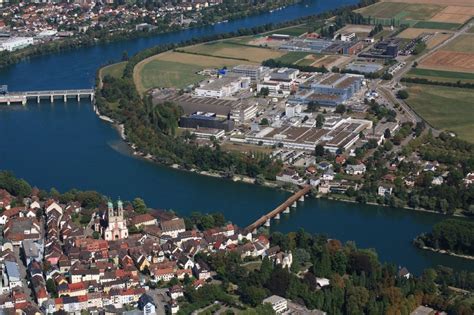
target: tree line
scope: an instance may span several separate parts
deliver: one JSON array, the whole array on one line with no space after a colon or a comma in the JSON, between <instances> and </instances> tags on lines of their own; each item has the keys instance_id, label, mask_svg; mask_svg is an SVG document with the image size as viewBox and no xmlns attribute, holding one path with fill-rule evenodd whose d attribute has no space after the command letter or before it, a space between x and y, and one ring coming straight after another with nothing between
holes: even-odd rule
<instances>
[{"instance_id":1,"label":"tree line","mask_svg":"<svg viewBox=\"0 0 474 315\"><path fill-rule=\"evenodd\" d=\"M440 222L434 225L431 232L419 236L415 239L414 244L420 247L427 246L436 249L447 250L454 253L474 256L474 221L453 219L449 219Z\"/></svg>"}]
</instances>

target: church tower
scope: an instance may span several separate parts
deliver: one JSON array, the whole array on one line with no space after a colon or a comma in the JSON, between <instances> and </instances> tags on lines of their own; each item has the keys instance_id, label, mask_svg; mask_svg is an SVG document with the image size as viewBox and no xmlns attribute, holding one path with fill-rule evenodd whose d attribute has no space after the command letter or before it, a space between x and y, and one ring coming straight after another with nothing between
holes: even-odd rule
<instances>
[{"instance_id":1,"label":"church tower","mask_svg":"<svg viewBox=\"0 0 474 315\"><path fill-rule=\"evenodd\" d=\"M103 236L105 240L116 240L128 238L128 231L124 217L123 204L120 198L117 203L117 208L115 208L112 201L109 201L107 206L106 221L107 226L103 231Z\"/></svg>"}]
</instances>

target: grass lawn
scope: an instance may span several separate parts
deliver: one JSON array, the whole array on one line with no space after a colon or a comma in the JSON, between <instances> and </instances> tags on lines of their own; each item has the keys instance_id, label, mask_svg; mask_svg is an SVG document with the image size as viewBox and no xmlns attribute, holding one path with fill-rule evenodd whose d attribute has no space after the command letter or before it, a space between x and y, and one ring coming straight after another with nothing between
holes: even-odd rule
<instances>
[{"instance_id":1,"label":"grass lawn","mask_svg":"<svg viewBox=\"0 0 474 315\"><path fill-rule=\"evenodd\" d=\"M474 90L470 89L465 89L436 86L410 84L408 90L410 96L406 101L415 111L432 125L437 128L453 132L457 134L459 138L474 143L474 104L472 101L474 98Z\"/></svg>"},{"instance_id":2,"label":"grass lawn","mask_svg":"<svg viewBox=\"0 0 474 315\"><path fill-rule=\"evenodd\" d=\"M461 25L462 24L452 23L439 22L431 21L420 21L413 25L413 27L418 28L438 29L445 30L454 30L458 29Z\"/></svg>"},{"instance_id":3,"label":"grass lawn","mask_svg":"<svg viewBox=\"0 0 474 315\"><path fill-rule=\"evenodd\" d=\"M474 82L474 74L470 73L455 72L449 71L434 70L428 69L422 69L419 68L415 69L411 69L406 76L411 77L425 78L433 81L450 82L455 82L459 81L464 82Z\"/></svg>"},{"instance_id":4,"label":"grass lawn","mask_svg":"<svg viewBox=\"0 0 474 315\"><path fill-rule=\"evenodd\" d=\"M293 64L304 58L311 53L305 52L289 52L284 55L276 59L276 60L286 64ZM311 61L314 62L314 60Z\"/></svg>"},{"instance_id":5,"label":"grass lawn","mask_svg":"<svg viewBox=\"0 0 474 315\"><path fill-rule=\"evenodd\" d=\"M400 19L407 20L427 20L432 17L437 13L443 10L444 6L437 5L423 4L418 4L390 2L380 2L362 9L360 12L365 16L369 16L379 18L393 19L400 20Z\"/></svg>"},{"instance_id":6,"label":"grass lawn","mask_svg":"<svg viewBox=\"0 0 474 315\"><path fill-rule=\"evenodd\" d=\"M168 88L170 87L183 88L187 86L198 82L204 79L204 77L195 73L203 69L201 66L160 60L153 60L144 66L140 74L142 86L145 90L156 87L163 87Z\"/></svg>"},{"instance_id":7,"label":"grass lawn","mask_svg":"<svg viewBox=\"0 0 474 315\"><path fill-rule=\"evenodd\" d=\"M101 71L101 76L104 77L107 75L109 75L113 77L118 78L122 77L124 69L125 69L127 62L119 62L121 63L117 63L103 67L100 71Z\"/></svg>"},{"instance_id":8,"label":"grass lawn","mask_svg":"<svg viewBox=\"0 0 474 315\"><path fill-rule=\"evenodd\" d=\"M133 76L137 89L141 95L148 90L152 88L160 87L169 88L167 87L183 88L191 84L194 84L205 79L205 77L196 73L206 68L214 68L231 67L240 64L249 64L249 62L239 60L192 54L169 51L167 52L153 56L142 61L135 66ZM236 52L240 48L236 45L232 45L237 47Z\"/></svg>"}]
</instances>

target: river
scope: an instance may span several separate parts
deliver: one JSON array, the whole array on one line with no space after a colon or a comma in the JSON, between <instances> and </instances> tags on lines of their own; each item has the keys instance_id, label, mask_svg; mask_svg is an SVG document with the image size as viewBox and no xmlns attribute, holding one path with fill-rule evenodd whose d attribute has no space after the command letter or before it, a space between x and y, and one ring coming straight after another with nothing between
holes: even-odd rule
<instances>
[{"instance_id":1,"label":"river","mask_svg":"<svg viewBox=\"0 0 474 315\"><path fill-rule=\"evenodd\" d=\"M128 148L111 125L98 119L94 113L90 102L69 100L66 104L58 100L53 104L43 100L41 104L29 103L26 107L18 106L0 108L0 169L12 170L15 174L42 188L55 187L62 191L73 188L97 190L113 198L131 199L140 195L151 207L175 210L181 214L188 214L192 211L212 212L219 211L238 225L245 226L287 198L287 193L267 188L197 175L160 166L131 156ZM419 272L426 267L442 264L458 269L474 270L474 262L420 250L413 247L410 242L417 234L429 231L434 224L444 218L437 215L382 207L361 205L324 200L307 199L298 209L285 217L271 229L285 232L294 231L301 227L310 232L323 233L343 241L354 240L359 247L368 247L376 249L382 261L390 261L402 266L407 266L410 271ZM355 0L334 0L330 1L311 1L273 12L217 25L156 36L101 45L33 58L0 70L0 83L9 85L10 90L58 89L63 88L89 88L93 86L97 68L105 63L118 60L125 50L131 54L148 47L162 43L176 42L203 35L230 31L272 22L284 21L334 8L341 5L355 3Z\"/></svg>"}]
</instances>

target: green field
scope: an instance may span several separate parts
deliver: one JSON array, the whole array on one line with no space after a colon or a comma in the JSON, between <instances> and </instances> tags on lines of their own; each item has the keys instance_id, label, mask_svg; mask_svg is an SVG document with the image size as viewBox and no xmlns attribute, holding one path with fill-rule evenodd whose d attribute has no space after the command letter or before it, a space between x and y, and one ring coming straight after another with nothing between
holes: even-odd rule
<instances>
[{"instance_id":1,"label":"green field","mask_svg":"<svg viewBox=\"0 0 474 315\"><path fill-rule=\"evenodd\" d=\"M408 90L410 96L406 101L416 112L436 128L453 132L460 138L470 142L474 144L474 104L472 101L474 98L474 90L470 89L465 89L436 86L410 84Z\"/></svg>"},{"instance_id":2,"label":"green field","mask_svg":"<svg viewBox=\"0 0 474 315\"><path fill-rule=\"evenodd\" d=\"M378 3L364 8L360 11L365 17L369 16L377 18L391 19L402 20L427 20L443 9L444 7L439 5L421 4L398 3L396 2L380 2Z\"/></svg>"},{"instance_id":3,"label":"green field","mask_svg":"<svg viewBox=\"0 0 474 315\"><path fill-rule=\"evenodd\" d=\"M452 23L437 22L431 21L420 21L413 25L413 27L418 28L436 29L447 30L454 30L458 29L461 25L462 24Z\"/></svg>"},{"instance_id":4,"label":"green field","mask_svg":"<svg viewBox=\"0 0 474 315\"><path fill-rule=\"evenodd\" d=\"M101 74L104 78L107 75L109 75L113 77L118 78L122 77L124 69L125 69L127 62L122 62L114 64L105 67L101 69Z\"/></svg>"},{"instance_id":5,"label":"green field","mask_svg":"<svg viewBox=\"0 0 474 315\"><path fill-rule=\"evenodd\" d=\"M309 26L303 25L298 25L300 26L296 26L282 29L276 30L272 32L271 33L287 35L294 36L299 36L303 34L311 31L311 29Z\"/></svg>"},{"instance_id":6,"label":"green field","mask_svg":"<svg viewBox=\"0 0 474 315\"><path fill-rule=\"evenodd\" d=\"M433 81L448 82L455 82L459 81L464 82L474 82L474 74L470 73L466 73L447 71L424 69L416 68L418 69L411 69L406 76L411 77L425 78Z\"/></svg>"},{"instance_id":7,"label":"green field","mask_svg":"<svg viewBox=\"0 0 474 315\"><path fill-rule=\"evenodd\" d=\"M281 62L285 64L293 64L297 62L305 57L311 53L305 52L289 52L284 55L276 59L276 60ZM311 61L314 62L314 61L315 60Z\"/></svg>"},{"instance_id":8,"label":"green field","mask_svg":"<svg viewBox=\"0 0 474 315\"><path fill-rule=\"evenodd\" d=\"M316 61L312 59L303 59L299 61L298 60L297 65L302 66L310 66Z\"/></svg>"},{"instance_id":9,"label":"green field","mask_svg":"<svg viewBox=\"0 0 474 315\"><path fill-rule=\"evenodd\" d=\"M169 88L173 87L180 88L184 88L190 84L194 84L204 79L202 76L197 74L203 68L197 65L193 65L176 62L165 61L161 60L152 60L142 70L140 74L142 86L145 90L156 87L160 87Z\"/></svg>"}]
</instances>

